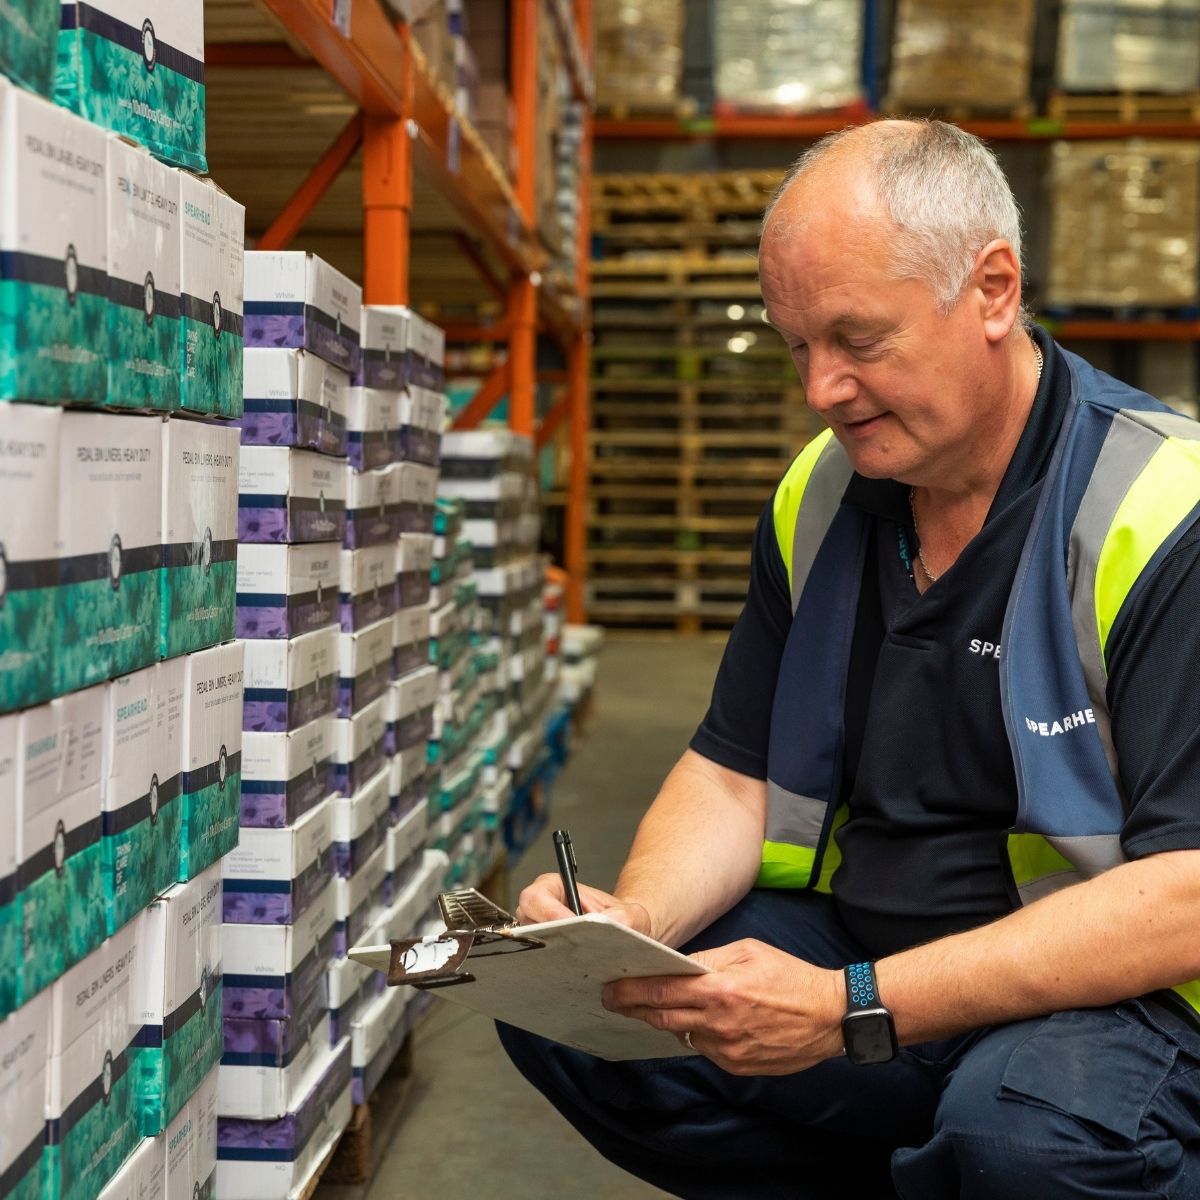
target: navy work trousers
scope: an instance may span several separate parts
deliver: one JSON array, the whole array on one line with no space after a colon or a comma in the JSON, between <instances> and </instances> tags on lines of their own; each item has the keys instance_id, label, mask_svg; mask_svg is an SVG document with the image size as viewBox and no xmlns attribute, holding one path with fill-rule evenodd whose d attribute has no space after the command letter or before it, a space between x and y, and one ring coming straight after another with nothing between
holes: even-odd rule
<instances>
[{"instance_id":1,"label":"navy work trousers","mask_svg":"<svg viewBox=\"0 0 1200 1200\"><path fill-rule=\"evenodd\" d=\"M855 1068L840 1057L790 1077L740 1077L727 1074L702 1057L609 1063L501 1024L501 1040L517 1067L607 1159L674 1195L700 1200L763 1198L862 1200L898 1196L906 1200L1123 1200L1139 1197L1200 1200L1200 1034L1188 1020L1152 998L1101 1008L1068 1011L906 1049L891 1064ZM689 952L754 937L821 966L837 968L869 957L843 927L829 898L815 893L755 891L686 947Z\"/></svg>"}]
</instances>

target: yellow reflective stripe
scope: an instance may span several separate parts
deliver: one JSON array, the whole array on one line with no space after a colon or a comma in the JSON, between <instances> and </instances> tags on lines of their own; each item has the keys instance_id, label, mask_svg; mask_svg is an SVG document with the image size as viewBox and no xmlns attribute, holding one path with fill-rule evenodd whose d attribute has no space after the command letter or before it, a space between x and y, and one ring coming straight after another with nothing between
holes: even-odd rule
<instances>
[{"instance_id":1,"label":"yellow reflective stripe","mask_svg":"<svg viewBox=\"0 0 1200 1200\"><path fill-rule=\"evenodd\" d=\"M755 886L766 888L806 888L811 877L815 858L815 849L780 842L764 841L762 862Z\"/></svg>"},{"instance_id":2,"label":"yellow reflective stripe","mask_svg":"<svg viewBox=\"0 0 1200 1200\"><path fill-rule=\"evenodd\" d=\"M1200 980L1195 980L1184 984L1178 985L1171 989L1182 997L1189 1006L1198 1013L1200 1013Z\"/></svg>"},{"instance_id":3,"label":"yellow reflective stripe","mask_svg":"<svg viewBox=\"0 0 1200 1200\"><path fill-rule=\"evenodd\" d=\"M842 858L840 848L835 839L835 833L847 822L849 815L848 806L842 805L836 811L825 846L819 876L814 890L827 894L831 893L831 880L834 873L841 864Z\"/></svg>"},{"instance_id":4,"label":"yellow reflective stripe","mask_svg":"<svg viewBox=\"0 0 1200 1200\"><path fill-rule=\"evenodd\" d=\"M791 465L776 490L773 505L773 516L776 539L785 564L790 588L792 579L792 561L793 541L797 516L806 487L820 455L833 435L831 430L825 430L806 445Z\"/></svg>"},{"instance_id":5,"label":"yellow reflective stripe","mask_svg":"<svg viewBox=\"0 0 1200 1200\"><path fill-rule=\"evenodd\" d=\"M1101 547L1097 563L1094 597L1102 660L1106 662L1108 637L1124 602L1142 571L1172 532L1200 501L1200 444L1169 437L1154 454L1121 501Z\"/></svg>"},{"instance_id":6,"label":"yellow reflective stripe","mask_svg":"<svg viewBox=\"0 0 1200 1200\"><path fill-rule=\"evenodd\" d=\"M1075 872L1075 867L1041 835L1030 833L1010 833L1007 838L1007 849L1015 883L1019 888L1034 880L1065 871Z\"/></svg>"}]
</instances>

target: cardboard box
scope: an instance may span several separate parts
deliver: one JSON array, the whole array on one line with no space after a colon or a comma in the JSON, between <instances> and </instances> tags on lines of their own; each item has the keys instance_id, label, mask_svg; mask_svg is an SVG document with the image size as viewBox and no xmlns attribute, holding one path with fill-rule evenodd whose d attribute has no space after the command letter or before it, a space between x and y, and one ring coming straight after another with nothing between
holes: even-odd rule
<instances>
[{"instance_id":1,"label":"cardboard box","mask_svg":"<svg viewBox=\"0 0 1200 1200\"><path fill-rule=\"evenodd\" d=\"M332 859L333 809L331 800L324 800L292 825L284 828L255 828L242 830L238 846L223 862L224 893L223 910L225 923L291 924L305 913L327 884Z\"/></svg>"},{"instance_id":2,"label":"cardboard box","mask_svg":"<svg viewBox=\"0 0 1200 1200\"><path fill-rule=\"evenodd\" d=\"M19 887L17 840L19 816L18 804L19 714L0 717L0 1020L16 1007L20 937L21 905ZM4 1169L0 1162L0 1175Z\"/></svg>"},{"instance_id":3,"label":"cardboard box","mask_svg":"<svg viewBox=\"0 0 1200 1200\"><path fill-rule=\"evenodd\" d=\"M229 925L224 929L225 1016L234 1019L285 1020L303 1010L315 989L322 990L326 966L333 955L335 914L334 886L331 879L315 902L292 925Z\"/></svg>"},{"instance_id":4,"label":"cardboard box","mask_svg":"<svg viewBox=\"0 0 1200 1200\"><path fill-rule=\"evenodd\" d=\"M393 619L393 644L394 648L393 673L398 677L410 672L429 662L430 610L428 604L422 604L415 607L399 609Z\"/></svg>"},{"instance_id":5,"label":"cardboard box","mask_svg":"<svg viewBox=\"0 0 1200 1200\"><path fill-rule=\"evenodd\" d=\"M337 705L338 653L338 631L336 627L328 627L287 640L254 640L245 643L245 685L244 728L249 732L281 732L295 730L318 718L335 714Z\"/></svg>"},{"instance_id":6,"label":"cardboard box","mask_svg":"<svg viewBox=\"0 0 1200 1200\"><path fill-rule=\"evenodd\" d=\"M338 794L349 796L373 777L386 764L386 697L381 696L350 718L336 720L335 725L335 787Z\"/></svg>"},{"instance_id":7,"label":"cardboard box","mask_svg":"<svg viewBox=\"0 0 1200 1200\"><path fill-rule=\"evenodd\" d=\"M389 796L391 822L395 824L403 821L407 813L426 800L425 790L428 768L427 749L425 745L415 745L392 756L390 763Z\"/></svg>"},{"instance_id":8,"label":"cardboard box","mask_svg":"<svg viewBox=\"0 0 1200 1200\"><path fill-rule=\"evenodd\" d=\"M135 1150L99 1194L96 1200L165 1200L166 1176L166 1138L164 1134L153 1138L143 1138Z\"/></svg>"},{"instance_id":9,"label":"cardboard box","mask_svg":"<svg viewBox=\"0 0 1200 1200\"><path fill-rule=\"evenodd\" d=\"M4 0L0 13L0 75L5 75L43 96L50 96L53 88L56 42L59 25L59 0Z\"/></svg>"},{"instance_id":10,"label":"cardboard box","mask_svg":"<svg viewBox=\"0 0 1200 1200\"><path fill-rule=\"evenodd\" d=\"M358 871L384 842L388 825L390 771L387 765L350 797L336 796L330 801L332 809L332 860L335 875L348 880Z\"/></svg>"},{"instance_id":11,"label":"cardboard box","mask_svg":"<svg viewBox=\"0 0 1200 1200\"><path fill-rule=\"evenodd\" d=\"M183 812L183 733L186 693L186 661L177 658L113 681L106 689L103 738L102 861L108 934L115 933L178 880L180 865L180 843Z\"/></svg>"},{"instance_id":12,"label":"cardboard box","mask_svg":"<svg viewBox=\"0 0 1200 1200\"><path fill-rule=\"evenodd\" d=\"M248 543L240 545L237 552L237 637L284 639L298 636L336 623L339 616L340 542L295 545L261 544Z\"/></svg>"},{"instance_id":13,"label":"cardboard box","mask_svg":"<svg viewBox=\"0 0 1200 1200\"><path fill-rule=\"evenodd\" d=\"M339 648L338 717L350 718L386 693L391 682L393 625L390 614L371 625L354 632L341 632L338 636ZM388 551L387 558L389 568L391 557L390 548L384 547ZM391 584L390 568L386 577Z\"/></svg>"},{"instance_id":14,"label":"cardboard box","mask_svg":"<svg viewBox=\"0 0 1200 1200\"><path fill-rule=\"evenodd\" d=\"M6 1195L28 1200L39 1200L49 1193L48 1159L45 1150L45 1110L50 1024L50 994L47 990L0 1023L0 1118L5 1136L0 1138L0 1178L5 1179Z\"/></svg>"},{"instance_id":15,"label":"cardboard box","mask_svg":"<svg viewBox=\"0 0 1200 1200\"><path fill-rule=\"evenodd\" d=\"M394 755L415 747L422 747L433 733L433 713L439 690L439 671L434 665L425 665L395 681L388 693L387 721L388 725L388 753Z\"/></svg>"},{"instance_id":16,"label":"cardboard box","mask_svg":"<svg viewBox=\"0 0 1200 1200\"><path fill-rule=\"evenodd\" d=\"M366 1005L381 993L385 985L383 975L348 957L331 961L328 971L328 1015L330 1036L333 1043L350 1036L353 1021ZM387 939L376 938L373 925L364 935L363 944L376 945Z\"/></svg>"},{"instance_id":17,"label":"cardboard box","mask_svg":"<svg viewBox=\"0 0 1200 1200\"><path fill-rule=\"evenodd\" d=\"M374 306L364 305L362 309L361 348L359 368L354 377L354 385L370 389L385 389L396 391L403 387L408 377L409 331L413 314L406 306Z\"/></svg>"},{"instance_id":18,"label":"cardboard box","mask_svg":"<svg viewBox=\"0 0 1200 1200\"><path fill-rule=\"evenodd\" d=\"M18 1001L25 1002L98 947L105 935L100 836L102 743L105 689L101 687L70 695L21 713L18 737L18 808L17 851L22 890L18 990Z\"/></svg>"},{"instance_id":19,"label":"cardboard box","mask_svg":"<svg viewBox=\"0 0 1200 1200\"><path fill-rule=\"evenodd\" d=\"M196 171L206 171L203 7L160 0L95 0L94 4L62 0L55 91L56 102L98 124L150 148L158 157Z\"/></svg>"},{"instance_id":20,"label":"cardboard box","mask_svg":"<svg viewBox=\"0 0 1200 1200\"><path fill-rule=\"evenodd\" d=\"M1200 8L1194 0L1153 0L1149 3L1084 3L1079 0L1065 0L1059 25L1057 87L1069 92L1116 92L1185 93L1200 89Z\"/></svg>"},{"instance_id":21,"label":"cardboard box","mask_svg":"<svg viewBox=\"0 0 1200 1200\"><path fill-rule=\"evenodd\" d=\"M55 621L58 566L56 559L59 453L61 413L57 408L3 403L0 407L0 492L6 500L0 508L0 712L36 704L54 696L53 664L60 643Z\"/></svg>"},{"instance_id":22,"label":"cardboard box","mask_svg":"<svg viewBox=\"0 0 1200 1200\"><path fill-rule=\"evenodd\" d=\"M435 507L438 491L439 471L435 468L412 462L402 462L388 469L400 479L400 532L432 534Z\"/></svg>"},{"instance_id":23,"label":"cardboard box","mask_svg":"<svg viewBox=\"0 0 1200 1200\"><path fill-rule=\"evenodd\" d=\"M339 602L341 633L346 634L363 630L368 626L392 617L397 607L395 568L395 550L392 545L382 544L358 549L341 551Z\"/></svg>"},{"instance_id":24,"label":"cardboard box","mask_svg":"<svg viewBox=\"0 0 1200 1200\"><path fill-rule=\"evenodd\" d=\"M346 396L351 376L316 355L299 350L249 348L244 353L244 404L241 425L244 444L289 446L305 448L335 456L347 455L347 429Z\"/></svg>"},{"instance_id":25,"label":"cardboard box","mask_svg":"<svg viewBox=\"0 0 1200 1200\"><path fill-rule=\"evenodd\" d=\"M298 1089L301 1099L286 1116L273 1120L257 1121L239 1118L220 1119L216 1192L224 1200L284 1200L299 1195L349 1123L352 1114L350 1042L346 1038L314 1061Z\"/></svg>"},{"instance_id":26,"label":"cardboard box","mask_svg":"<svg viewBox=\"0 0 1200 1200\"><path fill-rule=\"evenodd\" d=\"M238 520L237 495L240 434L236 427L175 418L163 423L162 570L159 652L164 659L199 650L235 637Z\"/></svg>"},{"instance_id":27,"label":"cardboard box","mask_svg":"<svg viewBox=\"0 0 1200 1200\"><path fill-rule=\"evenodd\" d=\"M111 135L107 140L108 383L107 402L112 407L148 409L166 412L179 406L180 194L174 171L152 157L147 151Z\"/></svg>"},{"instance_id":28,"label":"cardboard box","mask_svg":"<svg viewBox=\"0 0 1200 1200\"><path fill-rule=\"evenodd\" d=\"M338 957L346 957L349 947L357 944L375 916L383 907L386 866L386 849L381 843L351 878L335 878L336 915L335 950ZM381 772L384 776L384 794L386 798L386 772Z\"/></svg>"},{"instance_id":29,"label":"cardboard box","mask_svg":"<svg viewBox=\"0 0 1200 1200\"><path fill-rule=\"evenodd\" d=\"M271 1022L263 1024L273 1033L284 1030L282 1040L245 1052L226 1052L222 1061L219 1086L219 1110L221 1117L267 1120L284 1117L303 1097L302 1083L315 1062L327 1056L330 1046L327 1015L321 1014L321 1019L304 1033L295 1023Z\"/></svg>"},{"instance_id":30,"label":"cardboard box","mask_svg":"<svg viewBox=\"0 0 1200 1200\"><path fill-rule=\"evenodd\" d=\"M353 1021L351 1037L355 1103L366 1103L399 1049L407 1029L404 1023L405 1012L414 994L414 989L406 987L392 987L370 1002Z\"/></svg>"},{"instance_id":31,"label":"cardboard box","mask_svg":"<svg viewBox=\"0 0 1200 1200\"><path fill-rule=\"evenodd\" d=\"M345 545L349 549L393 543L401 531L401 499L396 472L397 465L366 471L347 471Z\"/></svg>"},{"instance_id":32,"label":"cardboard box","mask_svg":"<svg viewBox=\"0 0 1200 1200\"><path fill-rule=\"evenodd\" d=\"M61 422L57 551L60 576L57 613L59 652L56 657L56 691L63 693L140 669L157 660L160 593L162 452L160 418L65 412Z\"/></svg>"},{"instance_id":33,"label":"cardboard box","mask_svg":"<svg viewBox=\"0 0 1200 1200\"><path fill-rule=\"evenodd\" d=\"M348 431L348 454L351 467L358 472L385 466L400 457L401 443L399 424L399 400L401 393L394 391L353 386L346 389L346 400Z\"/></svg>"},{"instance_id":34,"label":"cardboard box","mask_svg":"<svg viewBox=\"0 0 1200 1200\"><path fill-rule=\"evenodd\" d=\"M445 334L441 328L415 313L411 313L409 320L407 366L408 370L407 382L437 391L443 390L444 380Z\"/></svg>"},{"instance_id":35,"label":"cardboard box","mask_svg":"<svg viewBox=\"0 0 1200 1200\"><path fill-rule=\"evenodd\" d=\"M202 1200L219 1195L216 1184L218 1129L219 1070L213 1069L203 1080L194 1094L166 1131L167 1158L165 1200Z\"/></svg>"},{"instance_id":36,"label":"cardboard box","mask_svg":"<svg viewBox=\"0 0 1200 1200\"><path fill-rule=\"evenodd\" d=\"M335 366L351 373L357 368L360 342L359 335L362 294L361 287L313 254L302 251L250 251L245 256L246 344L254 348L290 348L311 351Z\"/></svg>"},{"instance_id":37,"label":"cardboard box","mask_svg":"<svg viewBox=\"0 0 1200 1200\"><path fill-rule=\"evenodd\" d=\"M399 397L400 447L399 457L403 460L436 466L440 463L442 438L446 423L448 405L444 394L412 384Z\"/></svg>"},{"instance_id":38,"label":"cardboard box","mask_svg":"<svg viewBox=\"0 0 1200 1200\"><path fill-rule=\"evenodd\" d=\"M309 542L342 541L346 532L347 468L343 461L307 451L281 447L243 446L240 461L239 499L239 540L246 542Z\"/></svg>"},{"instance_id":39,"label":"cardboard box","mask_svg":"<svg viewBox=\"0 0 1200 1200\"><path fill-rule=\"evenodd\" d=\"M140 923L129 924L56 982L51 991L51 1026L47 1080L46 1116L57 1136L49 1140L47 1151L52 1182L51 1193L63 1200L92 1200L139 1142L139 1099L134 1061L141 1024L137 1016L134 978L142 931Z\"/></svg>"},{"instance_id":40,"label":"cardboard box","mask_svg":"<svg viewBox=\"0 0 1200 1200\"><path fill-rule=\"evenodd\" d=\"M241 749L245 642L235 641L187 656L187 703L185 720L183 814L181 833L180 880L191 879L236 847L238 841L241 786Z\"/></svg>"},{"instance_id":41,"label":"cardboard box","mask_svg":"<svg viewBox=\"0 0 1200 1200\"><path fill-rule=\"evenodd\" d=\"M180 406L187 411L226 418L241 417L243 409L243 335L244 321L243 274L245 231L245 209L211 182L179 171L180 209Z\"/></svg>"},{"instance_id":42,"label":"cardboard box","mask_svg":"<svg viewBox=\"0 0 1200 1200\"><path fill-rule=\"evenodd\" d=\"M156 900L141 919L142 928L134 978L137 1018L145 1027L135 1055L143 1134L151 1137L171 1124L220 1058L222 1046L222 947L220 866L214 865L187 882L178 884Z\"/></svg>"},{"instance_id":43,"label":"cardboard box","mask_svg":"<svg viewBox=\"0 0 1200 1200\"><path fill-rule=\"evenodd\" d=\"M54 104L9 84L0 76L0 260L5 264L0 271L0 399L99 405L105 400L106 384L108 282L106 252L106 151L105 133Z\"/></svg>"},{"instance_id":44,"label":"cardboard box","mask_svg":"<svg viewBox=\"0 0 1200 1200\"><path fill-rule=\"evenodd\" d=\"M333 765L334 729L332 717L321 717L298 729L288 732L248 732L243 734L241 828L282 828L297 821L334 791Z\"/></svg>"},{"instance_id":45,"label":"cardboard box","mask_svg":"<svg viewBox=\"0 0 1200 1200\"><path fill-rule=\"evenodd\" d=\"M427 608L430 597L433 562L433 538L430 534L404 533L396 545L395 558L396 588L399 607L409 609L420 606Z\"/></svg>"}]
</instances>

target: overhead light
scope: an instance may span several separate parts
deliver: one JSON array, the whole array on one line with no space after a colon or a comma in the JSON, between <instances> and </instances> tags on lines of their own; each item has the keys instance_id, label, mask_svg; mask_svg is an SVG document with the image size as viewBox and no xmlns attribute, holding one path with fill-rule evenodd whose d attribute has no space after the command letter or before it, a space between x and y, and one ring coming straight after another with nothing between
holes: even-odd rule
<instances>
[{"instance_id":1,"label":"overhead light","mask_svg":"<svg viewBox=\"0 0 1200 1200\"><path fill-rule=\"evenodd\" d=\"M743 306L736 304L730 304L727 309L727 315L730 320L738 321L744 318L745 314L745 310Z\"/></svg>"},{"instance_id":2,"label":"overhead light","mask_svg":"<svg viewBox=\"0 0 1200 1200\"><path fill-rule=\"evenodd\" d=\"M745 336L737 335L729 339L727 343L728 350L736 354L742 354L749 348L750 342Z\"/></svg>"}]
</instances>

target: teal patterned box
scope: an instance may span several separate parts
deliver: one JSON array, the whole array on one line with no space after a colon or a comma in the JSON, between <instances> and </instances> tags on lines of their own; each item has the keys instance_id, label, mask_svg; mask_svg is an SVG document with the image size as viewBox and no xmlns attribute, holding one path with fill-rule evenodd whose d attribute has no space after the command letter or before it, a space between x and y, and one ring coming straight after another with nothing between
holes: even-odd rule
<instances>
[{"instance_id":1,"label":"teal patterned box","mask_svg":"<svg viewBox=\"0 0 1200 1200\"><path fill-rule=\"evenodd\" d=\"M47 1150L51 1195L61 1200L92 1200L140 1141L139 1103L133 1066L140 1028L135 1009L134 974L143 928L134 921L59 979L52 989L50 1048L46 1110L47 1122Z\"/></svg>"},{"instance_id":2,"label":"teal patterned box","mask_svg":"<svg viewBox=\"0 0 1200 1200\"><path fill-rule=\"evenodd\" d=\"M18 812L17 806L19 714L0 717L0 1020L15 1008L19 954L19 904L17 842Z\"/></svg>"},{"instance_id":3,"label":"teal patterned box","mask_svg":"<svg viewBox=\"0 0 1200 1200\"><path fill-rule=\"evenodd\" d=\"M142 1027L135 1063L143 1135L152 1136L167 1128L221 1057L223 1043L221 953L221 866L215 865L188 882L174 886L150 906L140 920L142 931L135 975L136 1017Z\"/></svg>"},{"instance_id":4,"label":"teal patterned box","mask_svg":"<svg viewBox=\"0 0 1200 1200\"><path fill-rule=\"evenodd\" d=\"M53 697L53 660L56 654L55 601L58 572L56 557L59 436L62 413L58 408L20 404L0 404L0 492L5 502L0 507L0 712L41 703Z\"/></svg>"},{"instance_id":5,"label":"teal patterned box","mask_svg":"<svg viewBox=\"0 0 1200 1200\"><path fill-rule=\"evenodd\" d=\"M244 656L244 642L234 641L187 656L187 706L185 718L184 772L184 812L181 841L180 879L193 878L238 845L241 798L241 768Z\"/></svg>"},{"instance_id":6,"label":"teal patterned box","mask_svg":"<svg viewBox=\"0 0 1200 1200\"><path fill-rule=\"evenodd\" d=\"M180 406L186 411L232 419L243 415L243 350L245 227L245 209L209 181L181 172L177 176L179 185L181 309L180 364Z\"/></svg>"},{"instance_id":7,"label":"teal patterned box","mask_svg":"<svg viewBox=\"0 0 1200 1200\"><path fill-rule=\"evenodd\" d=\"M161 544L161 417L65 412L60 443L58 540L59 580L57 599L59 650L56 661L56 691L62 693L135 671L158 660Z\"/></svg>"},{"instance_id":8,"label":"teal patterned box","mask_svg":"<svg viewBox=\"0 0 1200 1200\"><path fill-rule=\"evenodd\" d=\"M111 407L170 411L179 405L179 191L175 171L144 151L113 135L107 139L108 185L108 234L107 255L109 282L108 332L109 342L107 404Z\"/></svg>"},{"instance_id":9,"label":"teal patterned box","mask_svg":"<svg viewBox=\"0 0 1200 1200\"><path fill-rule=\"evenodd\" d=\"M159 654L168 658L216 645L234 637L236 623L239 455L240 431L236 426L173 418L163 425L162 560Z\"/></svg>"},{"instance_id":10,"label":"teal patterned box","mask_svg":"<svg viewBox=\"0 0 1200 1200\"><path fill-rule=\"evenodd\" d=\"M106 148L104 132L62 108L0 79L0 323L0 399L99 406L104 401L106 389L108 283L106 269Z\"/></svg>"},{"instance_id":11,"label":"teal patterned box","mask_svg":"<svg viewBox=\"0 0 1200 1200\"><path fill-rule=\"evenodd\" d=\"M20 713L18 740L18 819L17 840L20 910L18 1001L25 1003L100 945L106 932L101 866L101 759L105 689L99 686Z\"/></svg>"},{"instance_id":12,"label":"teal patterned box","mask_svg":"<svg viewBox=\"0 0 1200 1200\"><path fill-rule=\"evenodd\" d=\"M159 158L199 172L207 170L206 146L203 5L188 0L62 0L54 88L56 102L98 124L148 147Z\"/></svg>"},{"instance_id":13,"label":"teal patterned box","mask_svg":"<svg viewBox=\"0 0 1200 1200\"><path fill-rule=\"evenodd\" d=\"M60 21L59 0L0 0L0 72L44 96L50 96L53 87L56 41Z\"/></svg>"},{"instance_id":14,"label":"teal patterned box","mask_svg":"<svg viewBox=\"0 0 1200 1200\"><path fill-rule=\"evenodd\" d=\"M0 1023L0 1129L0 1195L7 1200L42 1200L55 1194L48 1189L47 1156L44 1149L46 1129L45 1111L42 1099L45 1095L50 1025L50 992L45 992Z\"/></svg>"},{"instance_id":15,"label":"teal patterned box","mask_svg":"<svg viewBox=\"0 0 1200 1200\"><path fill-rule=\"evenodd\" d=\"M102 856L108 933L113 934L177 881L179 869L180 833L183 812L182 779L186 662L175 658L113 681L108 687L105 714L102 814Z\"/></svg>"}]
</instances>

